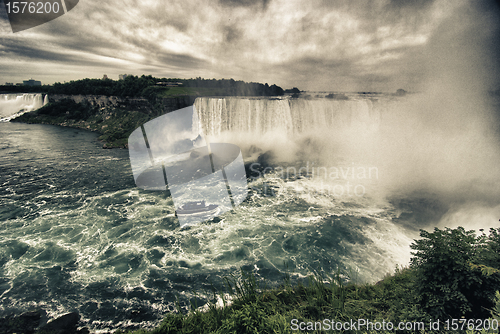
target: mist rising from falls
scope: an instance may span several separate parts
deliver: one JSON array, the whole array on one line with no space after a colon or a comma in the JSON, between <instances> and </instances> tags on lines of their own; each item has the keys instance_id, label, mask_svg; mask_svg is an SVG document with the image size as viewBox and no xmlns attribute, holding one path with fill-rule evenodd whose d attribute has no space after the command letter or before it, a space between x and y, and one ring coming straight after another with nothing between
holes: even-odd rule
<instances>
[{"instance_id":1,"label":"mist rising from falls","mask_svg":"<svg viewBox=\"0 0 500 334\"><path fill-rule=\"evenodd\" d=\"M0 121L8 121L13 118L23 113L38 109L45 105L49 102L48 95L45 95L45 99L40 93L26 93L22 94L0 94Z\"/></svg>"},{"instance_id":2,"label":"mist rising from falls","mask_svg":"<svg viewBox=\"0 0 500 334\"><path fill-rule=\"evenodd\" d=\"M500 215L500 207L498 201L500 197L500 159L498 135L494 131L492 112L487 101L475 95L453 96L440 91L441 94L412 94L402 98L383 96L373 99L360 96L349 100L309 99L225 98L197 98L195 105L208 140L213 142L222 141L239 145L248 157L254 152L270 152L274 165L287 166L307 163L322 166L328 170L345 166L366 166L378 168L376 193L367 194L376 197L406 196L418 192L432 195L446 203L446 207L461 210L473 203L474 207L485 206L491 209L487 216Z\"/></svg>"},{"instance_id":3,"label":"mist rising from falls","mask_svg":"<svg viewBox=\"0 0 500 334\"><path fill-rule=\"evenodd\" d=\"M278 162L291 162L300 159L319 159L324 162L327 155L340 153L346 142L365 137L369 134L377 131L380 124L380 104L369 99L363 99L342 101L323 99L311 100L301 99L215 98L198 98L195 103L205 133L210 141L223 140L235 143L243 149L257 147L265 151L272 151Z\"/></svg>"}]
</instances>

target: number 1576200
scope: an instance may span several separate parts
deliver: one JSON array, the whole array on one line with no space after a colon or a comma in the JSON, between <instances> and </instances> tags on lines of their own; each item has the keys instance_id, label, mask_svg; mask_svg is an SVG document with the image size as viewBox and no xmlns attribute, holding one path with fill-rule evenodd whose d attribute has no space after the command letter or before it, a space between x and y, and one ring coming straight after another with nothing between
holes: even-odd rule
<instances>
[{"instance_id":1,"label":"number 1576200","mask_svg":"<svg viewBox=\"0 0 500 334\"><path fill-rule=\"evenodd\" d=\"M60 9L59 2L52 2L54 3L46 2L6 2L6 7L8 15L11 13L16 14L21 13L21 14L25 13L36 14L44 14L59 13Z\"/></svg>"},{"instance_id":2,"label":"number 1576200","mask_svg":"<svg viewBox=\"0 0 500 334\"><path fill-rule=\"evenodd\" d=\"M460 319L456 319L448 320L444 321L445 330L451 330L455 331L459 329L462 330L468 329L467 330L481 331L485 330L486 331L494 331L498 333L499 323L497 319L466 319L462 318Z\"/></svg>"}]
</instances>

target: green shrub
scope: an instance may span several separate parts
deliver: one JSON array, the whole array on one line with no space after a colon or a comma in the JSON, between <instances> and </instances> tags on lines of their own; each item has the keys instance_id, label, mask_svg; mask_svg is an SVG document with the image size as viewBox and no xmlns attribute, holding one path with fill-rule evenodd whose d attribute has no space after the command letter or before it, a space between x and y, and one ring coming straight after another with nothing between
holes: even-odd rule
<instances>
[{"instance_id":1,"label":"green shrub","mask_svg":"<svg viewBox=\"0 0 500 334\"><path fill-rule=\"evenodd\" d=\"M149 86L144 89L141 94L144 98L148 99L150 102L154 102L158 96L159 96L168 91L169 89L168 87L158 86Z\"/></svg>"},{"instance_id":2,"label":"green shrub","mask_svg":"<svg viewBox=\"0 0 500 334\"><path fill-rule=\"evenodd\" d=\"M477 266L486 264L498 263L500 254L491 252L497 247L498 235L496 231L489 236L483 235L477 237L474 231L466 231L461 226L456 229L449 229L441 230L435 227L434 232L421 231L421 239L414 242L411 247L415 252L411 262L412 267L416 270L416 280L415 287L418 298L418 302L424 310L435 319L459 318L463 316L467 318L487 318L491 315L489 310L494 306L494 293L499 289L500 277L498 273L487 275Z\"/></svg>"},{"instance_id":3,"label":"green shrub","mask_svg":"<svg viewBox=\"0 0 500 334\"><path fill-rule=\"evenodd\" d=\"M88 118L92 113L92 106L86 103L77 103L71 99L63 99L57 102L53 102L35 111L36 114L41 115L45 115L55 117L62 116L69 119L79 120Z\"/></svg>"}]
</instances>

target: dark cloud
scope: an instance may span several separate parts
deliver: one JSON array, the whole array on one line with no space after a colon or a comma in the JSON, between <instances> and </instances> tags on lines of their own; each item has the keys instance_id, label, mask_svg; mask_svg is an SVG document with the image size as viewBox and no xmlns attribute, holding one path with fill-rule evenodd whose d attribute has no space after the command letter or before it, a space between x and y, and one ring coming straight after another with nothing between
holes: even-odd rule
<instances>
[{"instance_id":1,"label":"dark cloud","mask_svg":"<svg viewBox=\"0 0 500 334\"><path fill-rule=\"evenodd\" d=\"M46 48L29 45L25 43L18 41L12 40L5 38L0 38L0 45L2 45L2 51L5 57L8 57L14 59L28 59L31 61L40 61L63 62L78 62L82 60L80 57L76 57L73 55L65 54L46 49Z\"/></svg>"},{"instance_id":2,"label":"dark cloud","mask_svg":"<svg viewBox=\"0 0 500 334\"><path fill-rule=\"evenodd\" d=\"M436 0L407 0L403 1L399 0L390 0L388 4L387 3L387 8L400 10L421 10L427 8L432 5L435 1Z\"/></svg>"},{"instance_id":3,"label":"dark cloud","mask_svg":"<svg viewBox=\"0 0 500 334\"><path fill-rule=\"evenodd\" d=\"M110 38L105 35L96 34L91 31L84 31L79 26L66 21L55 21L54 24L48 24L41 26L39 31L43 34L52 37L51 40L55 50L71 50L88 53L99 54L101 49L119 50L124 46L116 37Z\"/></svg>"},{"instance_id":4,"label":"dark cloud","mask_svg":"<svg viewBox=\"0 0 500 334\"><path fill-rule=\"evenodd\" d=\"M0 33L11 33L12 31L8 18L8 16L2 1L2 4L0 4Z\"/></svg>"},{"instance_id":5,"label":"dark cloud","mask_svg":"<svg viewBox=\"0 0 500 334\"><path fill-rule=\"evenodd\" d=\"M224 35L224 42L230 44L235 42L241 39L242 34L240 30L234 25L228 26L230 25L223 27Z\"/></svg>"},{"instance_id":6,"label":"dark cloud","mask_svg":"<svg viewBox=\"0 0 500 334\"><path fill-rule=\"evenodd\" d=\"M192 71L208 67L209 65L207 62L201 59L194 57L190 55L182 54L158 54L156 59L167 66L172 67L183 68L188 69Z\"/></svg>"},{"instance_id":7,"label":"dark cloud","mask_svg":"<svg viewBox=\"0 0 500 334\"><path fill-rule=\"evenodd\" d=\"M495 13L497 16L500 10L500 0L478 0L474 2L474 4L478 10L479 11L485 13Z\"/></svg>"},{"instance_id":8,"label":"dark cloud","mask_svg":"<svg viewBox=\"0 0 500 334\"><path fill-rule=\"evenodd\" d=\"M219 1L223 6L236 7L248 7L259 8L263 10L266 10L271 0L220 0Z\"/></svg>"},{"instance_id":9,"label":"dark cloud","mask_svg":"<svg viewBox=\"0 0 500 334\"><path fill-rule=\"evenodd\" d=\"M180 8L172 8L169 3L159 2L158 4L149 6L145 9L143 17L147 18L147 22L141 22L145 25L150 25L158 28L171 26L180 32L187 32L193 19L193 14L188 7L185 8L181 6Z\"/></svg>"},{"instance_id":10,"label":"dark cloud","mask_svg":"<svg viewBox=\"0 0 500 334\"><path fill-rule=\"evenodd\" d=\"M472 1L465 4L440 24L435 31L426 48L427 53L425 58L427 62L422 70L426 75L426 83L430 80L446 80L455 87L461 86L464 91L491 89L494 86L500 84L500 70L498 40L499 20L495 15L485 15L484 4L479 6L479 2Z\"/></svg>"},{"instance_id":11,"label":"dark cloud","mask_svg":"<svg viewBox=\"0 0 500 334\"><path fill-rule=\"evenodd\" d=\"M485 36L481 42L483 48L488 55L489 61L498 78L496 85L496 89L500 89L500 0L495 1L491 0L479 0L474 3L481 20L486 20L490 33L486 36Z\"/></svg>"},{"instance_id":12,"label":"dark cloud","mask_svg":"<svg viewBox=\"0 0 500 334\"><path fill-rule=\"evenodd\" d=\"M361 19L363 30L376 32L380 27L390 27L397 28L401 34L417 31L433 20L432 16L433 6L437 0L408 0L402 1L394 0L388 1L374 0L365 2L360 1L348 2L342 6L342 10L353 16Z\"/></svg>"}]
</instances>

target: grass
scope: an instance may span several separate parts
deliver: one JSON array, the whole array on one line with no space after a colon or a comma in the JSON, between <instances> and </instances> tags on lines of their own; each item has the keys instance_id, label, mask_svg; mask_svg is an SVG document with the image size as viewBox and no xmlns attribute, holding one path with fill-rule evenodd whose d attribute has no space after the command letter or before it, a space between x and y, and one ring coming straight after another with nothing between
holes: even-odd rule
<instances>
[{"instance_id":1,"label":"grass","mask_svg":"<svg viewBox=\"0 0 500 334\"><path fill-rule=\"evenodd\" d=\"M334 274L332 278L325 278L318 275L310 276L304 284L300 282L293 286L289 276L285 275L284 282L279 288L270 289L260 286L254 275L242 271L239 277L232 276L225 278L226 291L231 297L230 303L222 291L213 291L204 312L192 301L189 313L184 313L178 303L177 312L167 314L160 326L151 331L139 330L131 333L138 334L152 333L156 334L177 333L290 333L292 319L313 324L324 319L344 322L353 319L368 319L372 321L399 321L419 318L424 316L416 311L410 299L413 275L410 269L403 269L375 284L355 284L343 282L340 273ZM223 307L217 307L217 300L223 299Z\"/></svg>"},{"instance_id":2,"label":"grass","mask_svg":"<svg viewBox=\"0 0 500 334\"><path fill-rule=\"evenodd\" d=\"M357 284L344 282L338 272L330 279L317 275L309 276L306 284L299 282L292 287L290 276L286 274L282 285L278 288L270 289L261 286L253 274L242 271L239 277L231 276L225 278L226 294L221 291L211 290L211 297L203 310L192 300L189 312L183 311L178 301L176 312L169 313L158 327L150 331L143 329L128 333L134 334L201 333L233 333L237 334L254 333L290 333L299 332L330 333L334 332L355 333L405 333L409 331L383 331L358 327L356 331L333 331L322 324L322 331L319 326L323 319L338 322L350 322L351 320L366 319L373 323L392 322L396 328L400 322L421 322L425 324L426 330L411 332L418 333L428 333L429 316L420 311L413 292L414 276L413 268L396 269L395 273L374 284ZM312 330L306 331L292 330L292 319L297 319L296 326L302 322ZM497 293L497 309L492 311L500 312L500 294ZM432 333L447 333L440 324L441 331L432 331ZM477 332L464 330L464 334L471 334ZM222 299L222 307L216 304ZM126 333L119 330L114 334ZM496 314L495 319L500 320ZM493 333L484 331L480 333Z\"/></svg>"}]
</instances>

